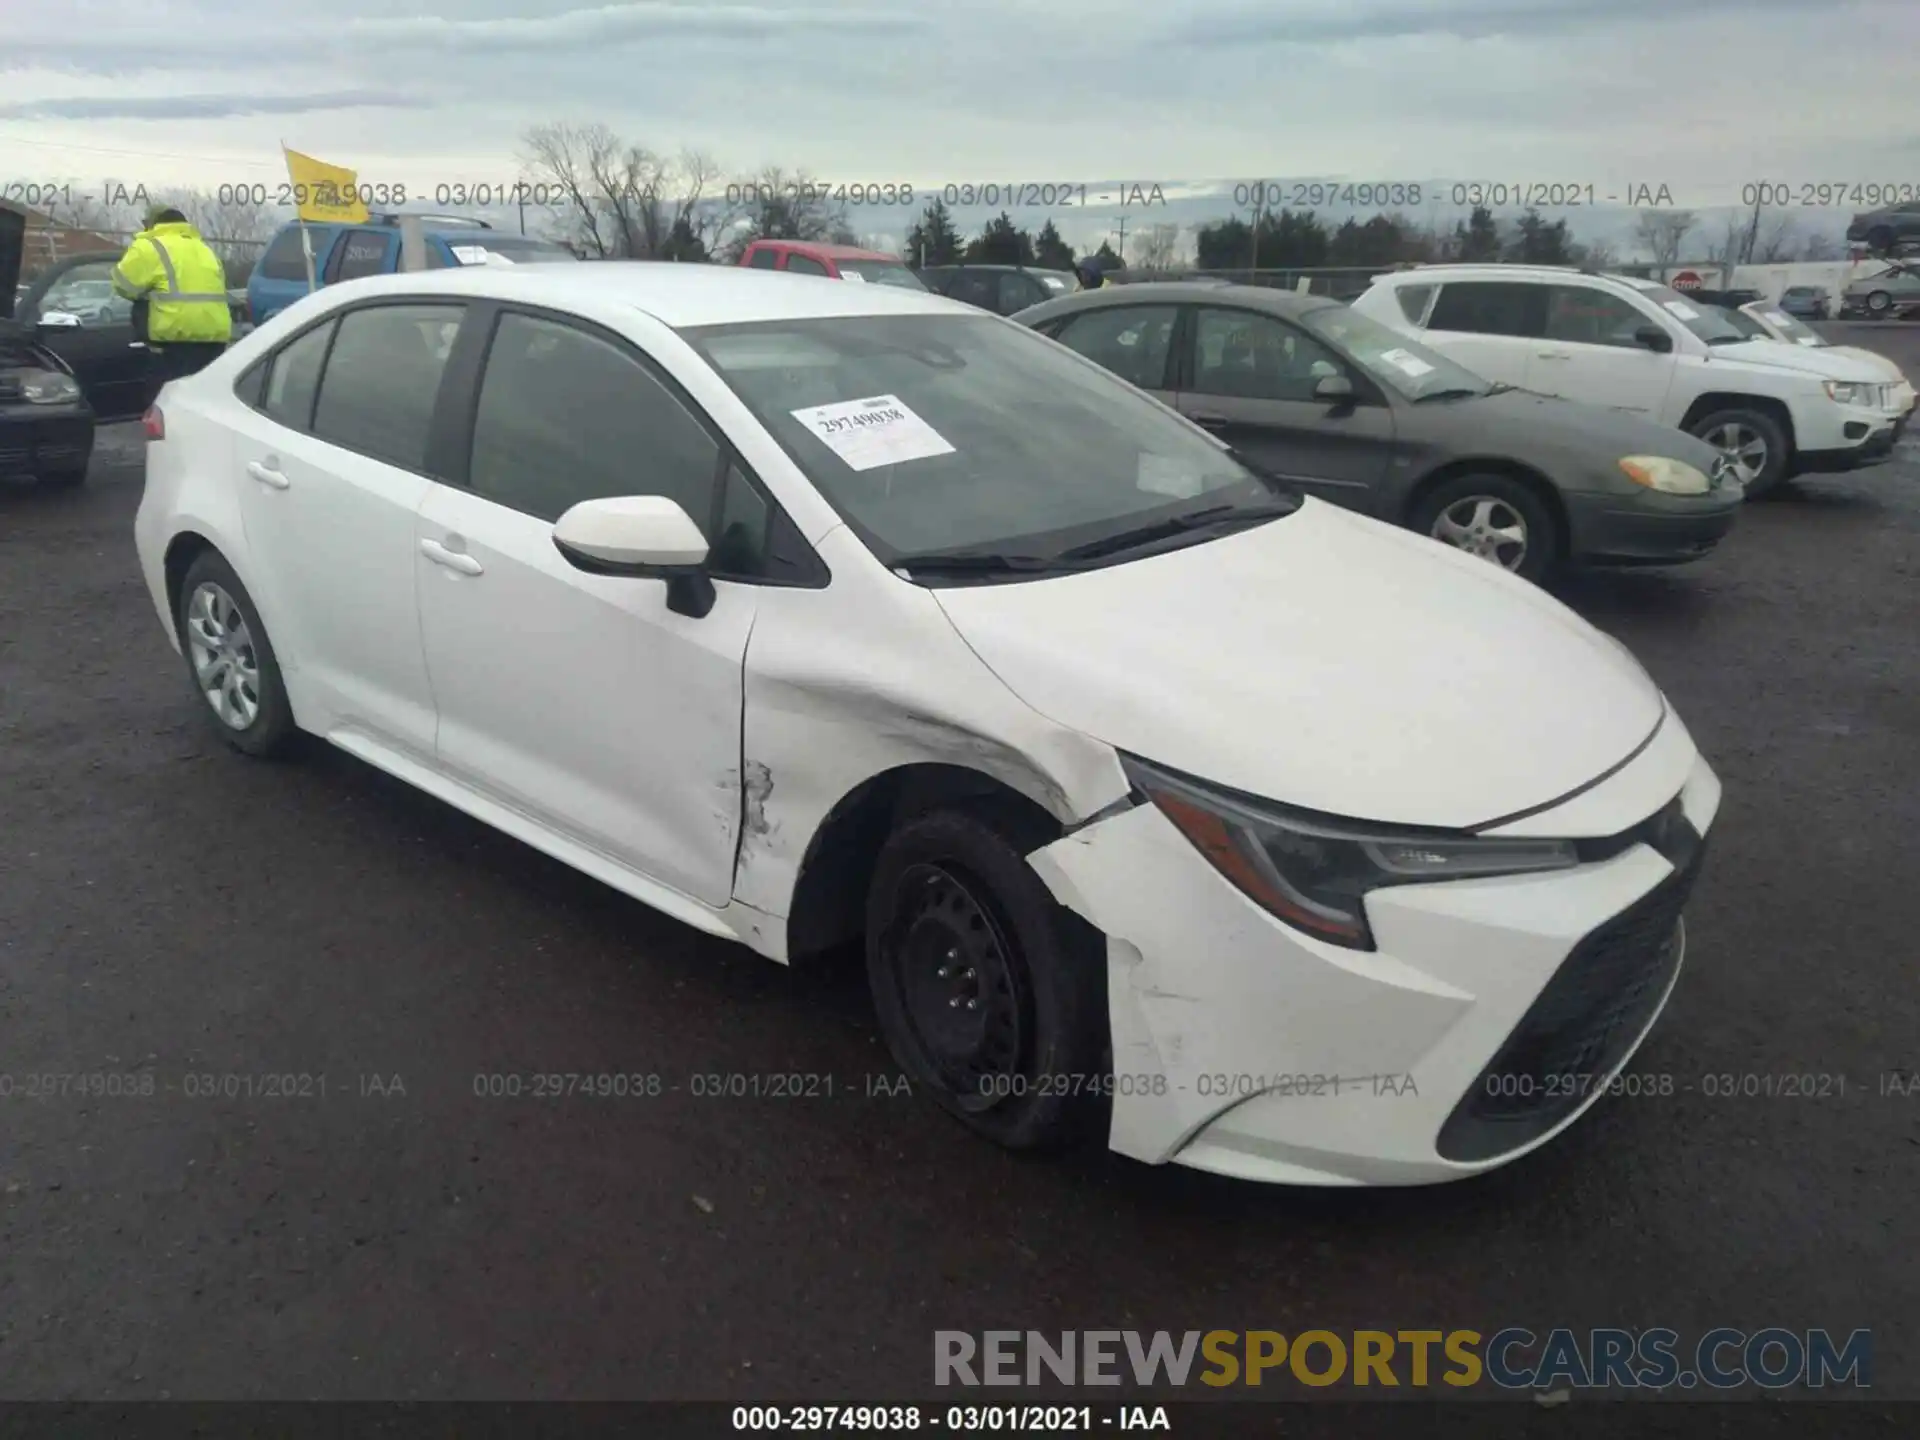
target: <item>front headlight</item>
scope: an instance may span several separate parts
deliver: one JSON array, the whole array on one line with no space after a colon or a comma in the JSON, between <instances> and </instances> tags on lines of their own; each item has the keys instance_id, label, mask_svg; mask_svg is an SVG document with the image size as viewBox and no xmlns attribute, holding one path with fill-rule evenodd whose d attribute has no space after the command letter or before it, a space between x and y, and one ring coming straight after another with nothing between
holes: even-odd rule
<instances>
[{"instance_id":1,"label":"front headlight","mask_svg":"<svg viewBox=\"0 0 1920 1440\"><path fill-rule=\"evenodd\" d=\"M80 388L70 376L54 371L33 371L27 373L21 383L22 396L31 403L50 404L72 403L80 398Z\"/></svg>"},{"instance_id":2,"label":"front headlight","mask_svg":"<svg viewBox=\"0 0 1920 1440\"><path fill-rule=\"evenodd\" d=\"M1228 881L1283 921L1315 937L1353 949L1375 949L1363 903L1367 893L1387 886L1564 869L1580 863L1575 844L1565 840L1488 839L1454 832L1422 831L1331 819L1220 790L1128 755L1121 762L1130 779Z\"/></svg>"},{"instance_id":3,"label":"front headlight","mask_svg":"<svg viewBox=\"0 0 1920 1440\"><path fill-rule=\"evenodd\" d=\"M1707 475L1695 467L1674 459L1657 456L1635 455L1618 460L1619 469L1636 484L1664 493L1680 495L1698 495L1708 493L1712 485Z\"/></svg>"},{"instance_id":4,"label":"front headlight","mask_svg":"<svg viewBox=\"0 0 1920 1440\"><path fill-rule=\"evenodd\" d=\"M1878 386L1869 384L1827 381L1822 384L1830 399L1837 403L1864 405L1872 404L1876 401Z\"/></svg>"}]
</instances>

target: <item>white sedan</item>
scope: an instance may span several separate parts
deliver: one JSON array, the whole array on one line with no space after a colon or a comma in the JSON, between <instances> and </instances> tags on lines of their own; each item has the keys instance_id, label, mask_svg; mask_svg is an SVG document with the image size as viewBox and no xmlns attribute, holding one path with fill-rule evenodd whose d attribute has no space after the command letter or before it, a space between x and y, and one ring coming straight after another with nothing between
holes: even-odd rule
<instances>
[{"instance_id":1,"label":"white sedan","mask_svg":"<svg viewBox=\"0 0 1920 1440\"><path fill-rule=\"evenodd\" d=\"M786 963L862 936L881 1029L904 1072L974 1130L1010 1147L1044 1147L1093 1131L1124 1155L1271 1181L1332 1185L1425 1183L1483 1172L1544 1143L1610 1090L1663 1007L1683 963L1683 920L1721 788L1679 719L1630 653L1533 587L1459 551L1291 493L1194 426L1069 350L998 317L930 295L719 266L611 264L394 275L330 286L163 393L152 413L137 544L146 584L206 717L237 750L265 757L314 734L678 919Z\"/></svg>"},{"instance_id":2,"label":"white sedan","mask_svg":"<svg viewBox=\"0 0 1920 1440\"><path fill-rule=\"evenodd\" d=\"M1757 301L1726 312L1730 319L1753 337L1771 339L1859 362L1875 371L1882 380L1884 403L1889 412L1898 417L1903 428L1916 403L1916 389L1899 365L1879 352L1856 346L1836 345L1794 316L1766 301Z\"/></svg>"}]
</instances>

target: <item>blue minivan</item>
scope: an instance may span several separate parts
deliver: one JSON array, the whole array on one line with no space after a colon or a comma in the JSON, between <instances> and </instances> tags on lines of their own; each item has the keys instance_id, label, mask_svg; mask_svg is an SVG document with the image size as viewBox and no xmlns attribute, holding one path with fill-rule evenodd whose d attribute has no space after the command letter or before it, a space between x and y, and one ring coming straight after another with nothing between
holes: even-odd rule
<instances>
[{"instance_id":1,"label":"blue minivan","mask_svg":"<svg viewBox=\"0 0 1920 1440\"><path fill-rule=\"evenodd\" d=\"M574 262L578 258L563 246L550 241L498 231L482 220L436 215L420 215L429 269L484 263ZM400 255L400 215L374 213L365 224L307 223L304 227L312 251L315 282L319 286L398 270ZM310 291L301 223L291 221L276 234L254 267L247 290L251 320L261 325Z\"/></svg>"}]
</instances>

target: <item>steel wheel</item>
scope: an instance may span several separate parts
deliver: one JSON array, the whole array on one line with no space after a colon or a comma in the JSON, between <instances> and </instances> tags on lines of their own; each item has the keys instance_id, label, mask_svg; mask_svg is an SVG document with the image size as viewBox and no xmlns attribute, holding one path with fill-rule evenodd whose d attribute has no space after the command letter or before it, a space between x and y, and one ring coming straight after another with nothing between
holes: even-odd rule
<instances>
[{"instance_id":1,"label":"steel wheel","mask_svg":"<svg viewBox=\"0 0 1920 1440\"><path fill-rule=\"evenodd\" d=\"M246 618L229 593L216 582L204 581L194 591L188 606L186 633L189 655L201 692L220 721L234 731L244 731L252 725L260 712L261 694L258 658Z\"/></svg>"},{"instance_id":2,"label":"steel wheel","mask_svg":"<svg viewBox=\"0 0 1920 1440\"><path fill-rule=\"evenodd\" d=\"M1892 296L1885 291L1875 291L1868 295L1866 302L1866 307L1869 312L1875 314L1884 314L1892 308Z\"/></svg>"},{"instance_id":3,"label":"steel wheel","mask_svg":"<svg viewBox=\"0 0 1920 1440\"><path fill-rule=\"evenodd\" d=\"M1011 940L991 906L981 899L965 877L942 863L919 863L901 873L894 895L894 919L885 940L893 981L911 1038L929 1067L963 1110L982 1111L1000 1102L1010 1091L995 1082L1015 1076L1028 1045L1027 998Z\"/></svg>"},{"instance_id":4,"label":"steel wheel","mask_svg":"<svg viewBox=\"0 0 1920 1440\"><path fill-rule=\"evenodd\" d=\"M1513 505L1497 497L1482 495L1468 495L1451 502L1435 518L1430 533L1432 537L1512 571L1518 571L1526 560L1529 548L1528 522Z\"/></svg>"},{"instance_id":5,"label":"steel wheel","mask_svg":"<svg viewBox=\"0 0 1920 1440\"><path fill-rule=\"evenodd\" d=\"M1737 421L1730 421L1705 432L1701 437L1714 446L1731 462L1743 486L1752 486L1767 468L1770 454L1767 438L1753 428Z\"/></svg>"}]
</instances>

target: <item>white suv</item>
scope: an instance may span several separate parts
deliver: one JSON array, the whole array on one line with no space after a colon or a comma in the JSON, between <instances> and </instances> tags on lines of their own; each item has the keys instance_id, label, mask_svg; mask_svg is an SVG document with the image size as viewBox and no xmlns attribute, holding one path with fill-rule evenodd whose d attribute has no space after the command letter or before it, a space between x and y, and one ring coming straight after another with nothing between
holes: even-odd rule
<instances>
[{"instance_id":1,"label":"white suv","mask_svg":"<svg viewBox=\"0 0 1920 1440\"><path fill-rule=\"evenodd\" d=\"M1855 359L1769 340L1751 339L1719 312L1656 282L1568 268L1491 264L1425 266L1375 277L1370 289L1352 302L1353 309L1420 338L1491 380L1656 419L1707 439L1733 459L1750 496L1765 493L1793 474L1850 469L1888 459L1903 422L1885 377Z\"/></svg>"}]
</instances>

